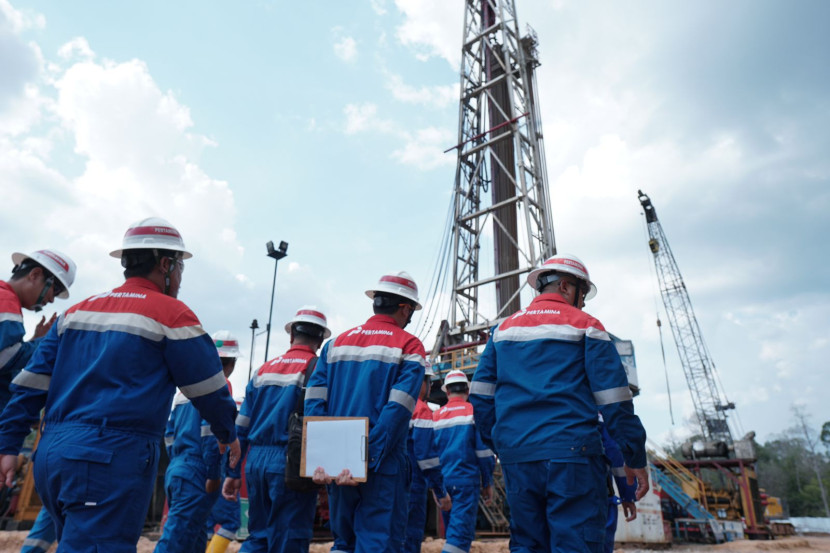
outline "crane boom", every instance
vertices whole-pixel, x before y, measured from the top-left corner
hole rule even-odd
[[[733,439],[727,419],[726,411],[735,408],[735,404],[721,399],[723,395],[718,388],[714,363],[704,341],[686,286],[650,199],[643,191],[638,191],[638,198],[645,212],[649,238],[649,247],[653,255],[662,298],[686,379],[694,404],[696,415],[707,440],[733,445]]]

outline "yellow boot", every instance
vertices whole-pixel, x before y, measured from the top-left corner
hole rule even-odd
[[[231,540],[222,536],[215,534],[209,543],[207,548],[206,553],[225,553]]]

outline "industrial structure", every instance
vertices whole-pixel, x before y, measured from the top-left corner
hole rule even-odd
[[[457,162],[452,198],[442,245],[424,312],[415,331],[423,341],[437,335],[431,354],[440,377],[451,369],[460,369],[472,376],[490,328],[526,304],[532,293],[525,283],[524,275],[556,253],[535,74],[538,65],[537,38],[532,30],[520,36],[515,0],[465,0],[461,64],[458,143],[446,152],[456,152]],[[504,488],[497,470],[493,505],[480,504],[479,531],[505,534],[509,526]],[[441,392],[435,386],[433,399],[440,401]]]
[[[771,532],[764,522],[764,510],[755,470],[756,457],[752,431],[739,440],[734,440],[727,413],[735,408],[735,404],[727,400],[717,375],[715,365],[707,348],[684,281],[650,198],[639,190],[638,197],[645,214],[649,237],[648,246],[653,255],[661,294],[703,438],[691,440],[682,446],[682,451],[687,460],[677,461],[665,455],[652,454],[655,478],[683,513],[691,517],[689,524],[698,527],[703,520],[706,527],[720,528],[711,521],[744,521],[749,537],[769,537]],[[712,530],[713,537],[718,535],[718,530]]]
[[[536,50],[537,40],[533,32],[520,36],[514,0],[466,0],[462,49],[458,144],[448,151],[457,151],[457,165],[448,228],[429,295],[433,301],[420,325],[422,339],[430,335],[431,323],[450,315],[442,324],[433,353],[435,357],[447,347],[480,342],[484,332],[501,319],[519,309],[521,296],[526,287],[522,276],[556,252],[544,155],[535,73],[539,63]],[[440,294],[450,274],[452,282],[448,307]]]

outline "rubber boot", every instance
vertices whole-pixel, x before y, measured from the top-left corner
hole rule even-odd
[[[209,543],[207,548],[206,553],[225,553],[231,540],[222,536],[215,534]]]

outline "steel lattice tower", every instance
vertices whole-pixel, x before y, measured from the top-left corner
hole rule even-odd
[[[640,201],[645,213],[649,237],[649,247],[653,254],[663,301],[667,314],[700,426],[707,439],[732,444],[733,438],[728,424],[726,411],[735,408],[735,404],[721,399],[723,395],[718,386],[714,363],[706,346],[683,279],[653,206],[648,196],[638,191]]]
[[[520,308],[520,293],[526,286],[522,276],[556,251],[554,237],[534,71],[538,65],[535,34],[531,31],[524,37],[519,36],[514,0],[466,0],[462,52],[457,165],[454,194],[453,252],[454,256],[452,303],[448,332],[452,342],[466,341]],[[480,265],[482,248],[487,252],[483,261],[488,261],[491,243],[493,271],[485,269]]]

